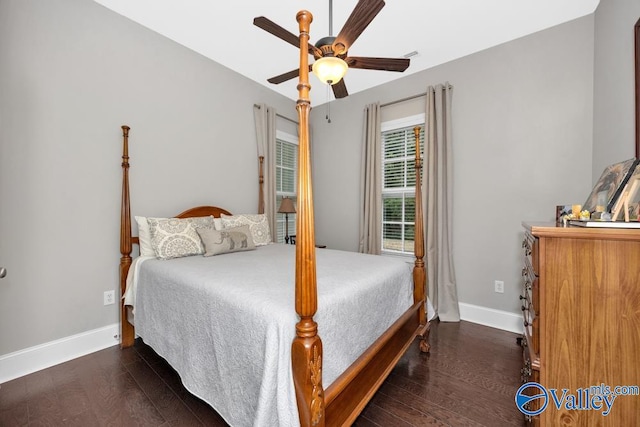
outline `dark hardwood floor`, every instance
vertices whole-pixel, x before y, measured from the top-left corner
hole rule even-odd
[[[227,426],[223,419],[210,407],[184,389],[178,376],[167,363],[143,343],[137,342],[133,348],[122,350],[115,346],[0,385],[0,426],[163,426]],[[463,321],[459,323],[433,323],[430,339],[432,349],[429,355],[421,354],[414,343],[354,424],[361,427],[378,426],[382,427],[423,426],[522,426],[523,418],[514,403],[514,395],[518,387],[522,358],[515,334]]]

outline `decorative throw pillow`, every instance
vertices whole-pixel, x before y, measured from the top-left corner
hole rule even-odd
[[[228,228],[221,230],[205,229],[201,228],[196,230],[205,246],[204,256],[210,256],[233,252],[251,250],[255,249],[255,245],[248,225],[232,228]]]
[[[224,228],[231,228],[244,225],[248,225],[254,242],[256,246],[266,245],[272,243],[269,225],[266,214],[242,214],[229,216],[221,213],[221,217]]]
[[[181,219],[177,218],[162,219],[152,218],[147,218],[151,239],[151,243],[156,257],[162,259],[168,259],[196,255],[200,255],[204,253],[204,248],[201,240],[196,230],[200,228],[210,229],[214,228],[213,216]]]

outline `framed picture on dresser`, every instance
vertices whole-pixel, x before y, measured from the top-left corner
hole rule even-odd
[[[611,212],[629,178],[634,171],[639,159],[633,158],[621,162],[615,163],[606,167],[601,176],[597,182],[583,205],[582,209],[591,212],[602,211]]]
[[[615,221],[619,219],[627,221],[638,221],[640,218],[640,161],[639,161],[630,176],[616,201],[612,211],[612,219]]]

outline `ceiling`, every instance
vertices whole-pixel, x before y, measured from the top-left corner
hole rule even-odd
[[[412,52],[419,52],[411,58],[411,65],[404,73],[350,69],[345,77],[346,88],[352,94],[529,34],[593,13],[600,0],[386,0],[386,5],[349,49],[351,56],[400,57]],[[294,100],[298,97],[297,78],[278,85],[267,83],[268,78],[298,68],[299,54],[295,47],[253,25],[253,17],[264,16],[294,34],[299,34],[296,18],[297,11],[305,9],[311,12],[314,18],[310,30],[310,43],[329,35],[329,0],[238,0],[234,1],[200,0],[94,0],[98,3]],[[358,0],[340,0],[333,3],[333,35],[337,35],[356,4]],[[312,104],[317,105],[333,100],[333,96],[316,77],[310,77]]]

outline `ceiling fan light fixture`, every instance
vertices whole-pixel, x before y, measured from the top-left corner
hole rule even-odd
[[[319,58],[315,61],[312,67],[313,72],[322,82],[333,85],[339,82],[345,75],[348,69],[348,64],[341,58],[333,56],[327,56]]]

